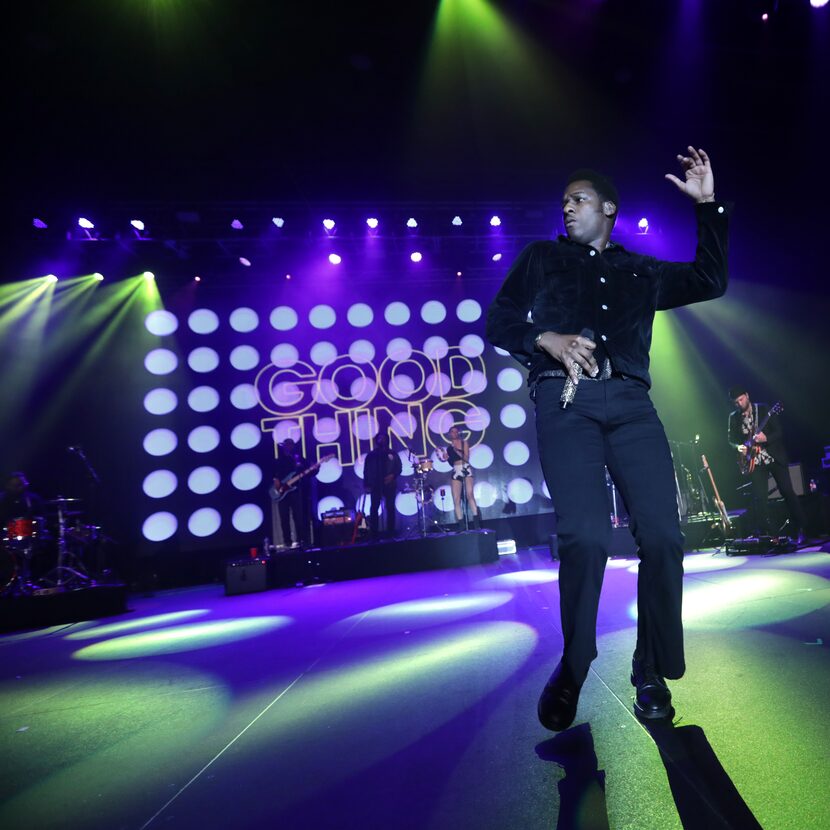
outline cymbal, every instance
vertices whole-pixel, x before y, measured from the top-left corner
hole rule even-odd
[[[65,497],[59,496],[54,499],[45,501],[46,504],[60,504],[74,502],[79,502],[83,500],[79,498],[69,497]]]

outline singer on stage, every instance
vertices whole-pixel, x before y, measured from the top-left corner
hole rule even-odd
[[[681,678],[685,669],[681,615],[683,548],[670,452],[663,428],[650,399],[649,353],[654,312],[722,296],[727,286],[727,207],[715,200],[712,168],[706,152],[689,147],[686,155],[677,157],[684,177],[665,176],[696,204],[697,248],[694,262],[667,262],[631,252],[610,239],[621,202],[613,182],[593,170],[576,170],[568,179],[561,202],[566,236],[529,244],[517,258],[487,313],[487,335],[491,343],[508,351],[529,370],[528,383],[535,406],[540,461],[556,512],[559,553],[560,612],[564,642],[563,657],[544,688],[537,707],[541,724],[554,731],[566,729],[575,719],[579,693],[596,654],[596,614],[611,538],[605,471],[607,466],[625,502],[639,553],[637,642],[633,657],[631,680],[636,689],[635,714],[644,719],[672,716],[671,695],[664,678]]]

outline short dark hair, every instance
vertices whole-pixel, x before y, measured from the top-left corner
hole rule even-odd
[[[742,385],[736,385],[729,388],[728,392],[729,396],[729,399],[733,401],[740,396],[744,394],[748,394],[746,386]]]
[[[620,205],[619,200],[619,195],[616,187],[611,179],[595,170],[588,168],[581,168],[572,172],[565,183],[569,185],[575,181],[588,181],[599,196],[602,201],[610,201],[614,203],[618,214]]]

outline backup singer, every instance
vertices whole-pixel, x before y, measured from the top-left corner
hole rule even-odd
[[[452,465],[451,488],[457,525],[459,529],[463,529],[465,513],[462,495],[466,497],[466,502],[472,514],[473,524],[476,529],[481,529],[481,518],[474,494],[474,478],[469,461],[470,449],[468,439],[462,439],[459,428],[453,425],[449,432],[450,442],[443,450],[439,450],[439,457]]]
[[[729,414],[728,427],[728,439],[730,444],[745,457],[749,451],[754,454],[754,468],[748,473],[751,482],[753,509],[753,522],[756,535],[771,535],[768,504],[768,478],[772,475],[787,506],[796,537],[796,544],[800,545],[805,542],[805,516],[793,488],[789,474],[787,453],[783,441],[783,433],[778,414],[770,415],[770,409],[766,404],[760,403],[753,404],[745,386],[730,388],[729,395],[735,409]],[[751,441],[752,447],[746,446]]]
[[[665,177],[696,203],[697,249],[693,263],[667,262],[630,252],[609,239],[619,211],[619,194],[610,179],[584,168],[570,175],[561,201],[566,236],[529,244],[516,259],[488,311],[487,334],[491,343],[508,351],[528,369],[531,398],[535,401],[537,434],[541,464],[556,511],[560,564],[559,575],[560,609],[564,642],[563,657],[542,691],[537,710],[542,725],[556,731],[567,728],[575,717],[579,694],[596,651],[597,608],[611,539],[605,475],[606,465],[624,499],[639,552],[637,645],[633,656],[631,680],[636,689],[635,712],[639,718],[660,718],[672,715],[671,695],[664,678],[680,678],[685,670],[681,614],[683,542],[679,524],[671,456],[663,428],[650,399],[649,353],[655,312],[721,296],[727,285],[727,208],[715,200],[712,168],[707,153],[689,146],[687,155],[678,156],[684,180],[669,174]],[[568,376],[578,387],[573,404],[563,410],[559,402]],[[595,332],[595,339],[575,334],[586,328]]]

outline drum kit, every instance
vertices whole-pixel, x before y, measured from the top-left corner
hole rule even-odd
[[[431,503],[435,489],[427,484],[427,475],[434,470],[434,462],[429,458],[415,458],[413,460],[413,473],[412,483],[402,491],[406,493],[414,493],[416,499],[418,523],[418,529],[423,537],[428,533],[427,509],[427,503]],[[428,523],[434,528],[441,526],[434,520]]]
[[[0,550],[0,597],[50,594],[87,587],[96,583],[90,572],[90,558],[104,537],[100,527],[83,523],[78,498],[58,496],[43,503],[48,509],[48,520],[44,517],[18,517],[9,519],[3,528]]]

